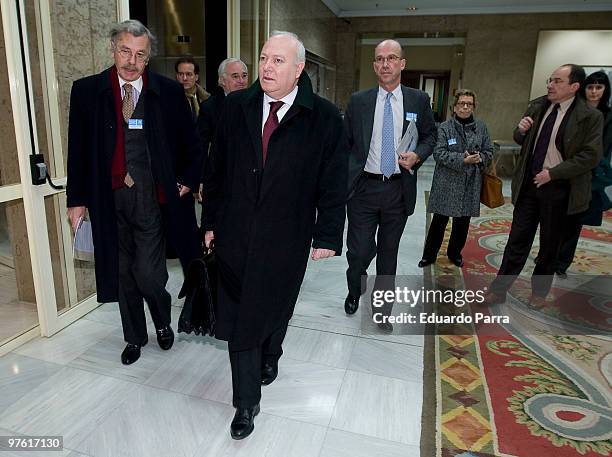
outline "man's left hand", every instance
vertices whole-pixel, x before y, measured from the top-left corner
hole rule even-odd
[[[317,260],[335,256],[335,252],[336,251],[327,249],[319,248],[314,248],[313,247],[311,256],[312,260]]]
[[[547,183],[551,181],[551,178],[548,169],[544,169],[534,177],[534,183],[535,183],[537,188],[538,188]]]
[[[179,183],[177,183],[177,185],[179,192],[179,196],[182,197],[190,192],[190,188]]]
[[[417,164],[420,160],[419,156],[415,152],[411,151],[400,153],[399,165],[409,171],[412,171],[412,167]]]

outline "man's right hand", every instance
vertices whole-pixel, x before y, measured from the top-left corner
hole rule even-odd
[[[73,233],[77,230],[78,226],[85,216],[86,208],[85,206],[78,206],[72,207],[67,208],[67,214],[70,220],[71,226]]]
[[[206,231],[204,237],[204,243],[206,248],[209,249],[210,249],[211,242],[214,240],[214,232],[212,231]]]
[[[523,135],[527,133],[532,126],[533,124],[533,120],[531,117],[527,116],[520,120],[518,124],[518,128],[519,132]]]

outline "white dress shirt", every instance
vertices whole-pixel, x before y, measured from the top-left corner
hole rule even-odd
[[[298,87],[296,86],[291,92],[284,97],[278,100],[272,98],[265,93],[264,92],[262,119],[262,136],[263,134],[263,129],[269,115],[270,109],[270,102],[280,101],[285,102],[277,112],[279,124],[284,116],[288,111],[294,102],[298,92]]]
[[[124,86],[127,82],[133,87],[133,91],[134,109],[138,102],[141,91],[142,93],[143,84],[142,75],[137,80],[129,82],[124,80],[119,76],[118,76],[122,100],[125,95]]]
[[[380,166],[381,162],[382,133],[385,101],[388,92],[379,86],[376,103],[373,128],[369,151],[364,171],[375,174],[381,174]],[[396,149],[401,141],[404,118],[403,99],[403,95],[400,84],[392,92],[390,100],[393,115],[394,137],[394,148]],[[400,173],[399,165],[396,159],[395,164],[395,173]]]

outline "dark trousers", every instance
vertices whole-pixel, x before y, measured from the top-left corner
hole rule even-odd
[[[179,208],[182,216],[181,220],[183,225],[179,227],[171,225],[177,223],[172,220],[166,205],[161,205],[162,215],[164,226],[165,236],[169,244],[165,247],[169,258],[179,258],[184,275],[190,263],[194,260],[202,257],[203,253],[202,244],[203,238],[197,224],[195,209],[195,201],[191,193],[180,198],[179,203]],[[172,244],[172,240],[177,240],[181,238],[181,246],[176,246]],[[172,233],[178,230],[181,232],[177,233]]]
[[[429,228],[425,244],[422,258],[429,261],[435,261],[443,241],[444,235],[449,218],[450,217],[435,213],[434,212]],[[447,256],[452,259],[462,259],[461,253],[466,243],[471,217],[467,216],[465,217],[453,217],[451,233],[447,250]]]
[[[348,202],[347,209],[348,223],[347,246],[347,254],[348,268],[346,274],[349,294],[354,297],[359,297],[365,291],[362,287],[361,278],[367,275],[367,269],[376,255],[376,276],[384,275],[389,277],[396,275],[399,244],[407,219],[407,214],[404,202],[401,180],[379,181],[369,179],[365,176],[361,176],[356,186],[355,193]],[[394,288],[393,284],[384,284],[389,281],[377,280],[375,288],[380,289]]]
[[[566,216],[570,186],[567,181],[552,181],[537,189],[531,177],[526,177],[523,184],[514,209],[511,229],[499,271],[491,286],[491,290],[496,293],[504,293],[509,289],[524,266],[529,255],[539,224],[540,230],[540,247],[538,259],[532,275],[532,294],[539,296],[546,296],[552,284],[555,263],[562,235],[562,228]]]
[[[123,187],[114,191],[114,195],[118,232],[118,251],[119,267],[118,271],[119,293],[119,304],[125,341],[134,344],[142,344],[147,337],[147,333],[143,299],[147,302],[156,329],[169,325],[171,320],[171,297],[165,288],[168,278],[165,255],[165,244],[160,210],[152,184],[136,184],[131,188]]]
[[[582,229],[582,225],[579,221],[579,216],[575,215],[568,215],[565,222],[562,239],[554,269],[557,272],[565,273],[573,261]]]
[[[232,374],[233,400],[234,407],[251,407],[259,404],[261,397],[261,370],[264,363],[277,363],[282,354],[282,344],[288,328],[288,323],[285,323],[275,331],[265,340],[263,344],[246,350],[236,351],[233,349],[231,340],[228,345]]]

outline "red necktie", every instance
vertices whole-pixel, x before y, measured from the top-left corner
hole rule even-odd
[[[267,153],[268,144],[271,136],[274,131],[278,126],[279,122],[277,114],[278,111],[285,102],[279,101],[275,102],[269,102],[270,106],[270,110],[269,115],[264,125],[262,137],[263,155],[263,163],[265,164]]]

